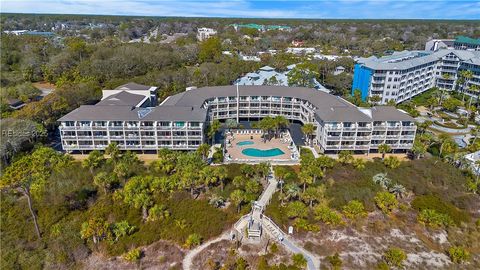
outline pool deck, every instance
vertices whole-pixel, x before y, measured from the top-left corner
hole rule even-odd
[[[233,160],[255,159],[257,160],[261,159],[266,161],[277,160],[290,160],[292,152],[288,147],[290,143],[285,143],[281,141],[281,138],[273,138],[269,141],[263,142],[260,134],[254,134],[250,135],[246,134],[235,134],[234,138],[231,142],[231,146],[226,148],[227,152]],[[244,155],[241,151],[247,148],[254,148],[262,150],[266,150],[276,148],[278,148],[285,153],[277,156],[269,157],[255,157]],[[242,141],[253,141],[254,144],[240,146],[236,144]],[[253,136],[253,139],[250,138]]]

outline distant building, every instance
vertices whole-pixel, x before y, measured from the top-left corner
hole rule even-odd
[[[374,56],[366,58],[359,58],[355,64],[352,88],[352,96],[355,90],[360,90],[362,94],[362,99],[366,100],[369,96],[381,96],[381,103],[386,103],[391,100],[397,103],[407,100],[433,87],[437,87],[449,90],[455,90],[463,92],[469,95],[476,95],[469,90],[470,86],[475,85],[480,86],[480,51],[454,50],[439,50],[435,52],[429,51],[408,51],[396,52],[391,55],[378,58]],[[458,85],[459,73],[461,70],[469,70],[473,72],[473,76],[464,83]]]
[[[14,110],[17,110],[25,106],[26,104],[22,101],[17,99],[13,99],[13,98],[11,99],[7,99],[7,103],[10,108]]]
[[[455,39],[454,44],[454,49],[459,50],[479,51],[480,51],[480,39],[476,39],[468,37],[463,36],[459,36]]]
[[[296,54],[297,55],[301,55],[315,53],[316,49],[315,48],[311,48],[295,47],[290,47],[285,51],[288,53]]]
[[[271,30],[290,31],[291,29],[291,27],[282,25],[263,25],[252,23],[248,24],[233,24],[229,25],[231,26],[236,30],[234,31],[238,31],[243,28],[254,29],[255,29],[258,31],[263,32]]]
[[[109,89],[102,90],[102,100],[97,104],[106,105],[132,105],[136,107],[149,107],[157,105],[157,87],[153,86],[147,86],[131,82],[120,86],[112,90],[107,90]],[[124,104],[125,99],[129,104]]]
[[[434,39],[427,41],[425,45],[425,50],[428,51],[436,51],[442,49],[453,49],[454,47],[454,39]]]
[[[480,167],[477,163],[478,160],[480,160],[480,151],[479,151],[465,155],[465,158],[470,168],[475,175],[480,175]]]
[[[304,41],[300,40],[292,40],[291,44],[295,47],[300,47],[304,45]]]
[[[287,74],[297,65],[293,64],[288,66],[286,71],[280,72],[276,71],[275,68],[269,66],[265,66],[261,68],[257,71],[248,73],[245,76],[241,77],[234,82],[234,84],[243,85],[264,85],[285,86],[289,86]],[[315,79],[312,82],[314,88],[321,91],[329,93],[330,91],[322,85]]]
[[[333,71],[333,75],[335,75],[335,76],[340,74],[344,72],[345,72],[345,67],[341,66],[337,66],[339,67],[336,67],[334,73]]]
[[[196,36],[199,41],[202,41],[207,39],[217,34],[217,31],[211,28],[207,28],[203,27],[205,28],[198,28],[197,30],[197,34]]]
[[[12,31],[5,31],[3,32],[7,34],[18,35],[31,35],[38,36],[51,37],[55,36],[55,33],[51,32],[36,31],[22,30],[14,30]]]
[[[260,62],[261,61],[260,57],[259,57],[255,55],[246,55],[240,54],[239,56],[241,60],[246,61]]]

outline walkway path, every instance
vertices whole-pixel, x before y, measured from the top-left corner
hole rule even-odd
[[[269,202],[276,190],[278,183],[274,176],[273,167],[271,167],[269,176],[268,177],[268,185],[256,203],[256,205],[251,213],[241,217],[234,225],[233,228],[236,232],[237,236],[242,233],[250,218],[253,218],[254,222],[258,222],[262,224],[263,229],[276,241],[283,245],[286,249],[295,254],[300,253],[303,255],[307,262],[307,270],[313,270],[320,269],[320,260],[297,244],[285,233],[269,218],[263,215],[263,210]],[[190,251],[186,254],[183,260],[183,270],[192,270],[193,260],[198,254],[210,245],[221,241],[231,239],[232,231],[227,231],[218,237],[210,240]]]
[[[230,238],[230,231],[227,231],[223,233],[223,234],[216,238],[212,239],[193,249],[187,252],[182,262],[183,268],[185,270],[191,270],[193,265],[193,258],[194,258],[202,251],[210,245],[219,242],[223,240],[229,240]]]
[[[315,158],[317,158],[321,155],[317,154],[319,153],[315,150],[316,149],[310,146],[302,146],[302,147],[310,150],[313,154]]]

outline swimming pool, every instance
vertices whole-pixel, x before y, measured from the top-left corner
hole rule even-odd
[[[256,157],[271,157],[285,154],[281,149],[277,148],[270,149],[264,150],[253,148],[247,148],[243,150],[242,149],[242,154],[249,156]]]
[[[236,145],[241,146],[252,145],[255,143],[252,141],[241,141],[236,144]]]

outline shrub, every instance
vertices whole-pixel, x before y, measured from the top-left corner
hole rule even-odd
[[[433,209],[438,213],[448,215],[453,221],[456,225],[460,225],[463,221],[466,223],[470,221],[470,216],[466,212],[459,209],[450,203],[444,201],[440,198],[434,195],[424,195],[418,196],[412,201],[412,208],[417,209],[415,210],[421,211],[425,209]]]
[[[383,262],[380,262],[376,265],[375,269],[378,270],[390,270],[390,268],[386,262],[382,261]]]
[[[131,250],[122,256],[123,259],[130,262],[134,262],[139,261],[142,255],[142,251],[138,248],[136,248]]]
[[[325,205],[317,205],[314,209],[315,215],[315,219],[319,220],[327,224],[332,225],[338,225],[342,224],[343,221],[341,215],[327,206]]]
[[[469,260],[470,258],[470,253],[464,248],[460,246],[452,246],[448,251],[450,257],[453,263],[463,263]]]
[[[123,221],[116,223],[112,225],[112,231],[115,237],[115,241],[116,241],[121,237],[129,235],[133,233],[136,229],[136,227],[129,224],[128,221],[124,220]]]
[[[333,270],[337,270],[341,269],[341,267],[343,263],[341,258],[338,253],[335,253],[334,255],[326,257],[329,262],[332,266],[332,268]]]
[[[195,246],[197,246],[201,244],[202,239],[200,235],[196,233],[193,233],[188,236],[185,242],[185,247],[187,248],[191,248]]]
[[[365,210],[364,206],[360,201],[356,200],[351,200],[348,204],[343,206],[343,213],[347,218],[352,219],[356,219],[360,217],[366,216],[367,214]]]
[[[319,231],[320,227],[314,224],[310,224],[306,219],[300,218],[296,218],[293,225],[298,229],[302,229],[306,231],[315,231],[313,232]]]
[[[273,254],[277,253],[279,249],[278,248],[278,247],[276,243],[272,243],[270,247],[270,252]]]
[[[377,206],[381,209],[383,213],[388,214],[390,213],[398,206],[398,202],[395,196],[395,195],[392,194],[388,192],[378,192],[374,198],[374,200]]]
[[[393,156],[388,156],[390,157],[385,158],[383,162],[386,167],[393,169],[398,168],[400,166],[401,162],[397,157]]]
[[[432,209],[423,209],[418,216],[417,219],[419,222],[427,226],[429,226],[435,228],[443,226],[450,226],[454,224],[452,219],[448,215],[439,213],[436,211]]]
[[[292,255],[292,259],[294,266],[298,267],[303,269],[307,265],[307,261],[301,253],[297,253],[297,254]]]
[[[156,205],[151,208],[148,212],[148,216],[147,220],[150,221],[155,221],[159,220],[166,219],[170,216],[170,213],[165,205],[161,204],[160,205]]]
[[[407,257],[405,253],[402,249],[398,248],[390,248],[384,253],[383,258],[388,265],[390,266],[397,267],[401,267],[403,263],[403,262]]]
[[[306,205],[305,207],[305,204],[299,201],[295,201],[290,203],[287,205],[287,216],[291,218],[300,217],[306,217],[308,214],[308,209]]]

